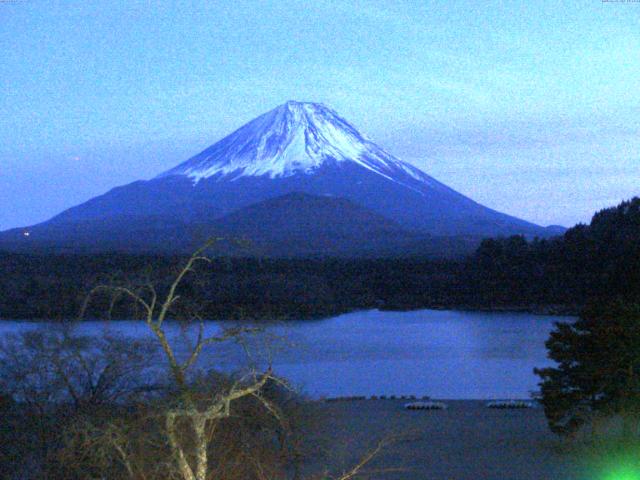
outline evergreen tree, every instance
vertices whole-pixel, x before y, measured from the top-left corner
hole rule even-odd
[[[571,434],[598,415],[610,416],[617,415],[623,417],[626,430],[637,429],[637,423],[640,418],[640,305],[615,301],[591,306],[585,309],[579,320],[572,324],[558,323],[546,344],[549,351],[549,357],[557,362],[559,366],[534,370],[542,379],[541,385],[542,402],[551,429],[556,433]]]

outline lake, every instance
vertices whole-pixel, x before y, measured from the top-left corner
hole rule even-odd
[[[312,397],[362,395],[428,395],[434,398],[461,399],[528,398],[531,391],[537,390],[538,379],[533,373],[533,368],[550,365],[544,344],[555,321],[573,321],[572,317],[543,316],[520,313],[496,313],[426,310],[403,312],[385,312],[370,309],[321,320],[291,321],[269,326],[264,333],[248,340],[259,364],[270,358],[275,372],[287,378],[304,392]],[[81,333],[96,335],[106,331],[118,332],[126,336],[139,338],[149,334],[144,323],[132,321],[85,321],[77,327]],[[201,366],[218,366],[223,369],[232,370],[246,363],[245,351],[236,344],[224,344],[203,356]],[[176,322],[167,325],[171,337],[182,354],[186,353],[195,331],[183,331]],[[52,324],[37,322],[1,321],[0,335],[42,327],[55,328]],[[217,332],[226,322],[210,321],[206,328],[208,332]]]

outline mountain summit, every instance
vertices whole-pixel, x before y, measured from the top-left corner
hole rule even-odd
[[[294,251],[320,255],[340,252],[377,251],[405,250],[435,236],[476,237],[518,234],[548,236],[558,233],[485,207],[446,186],[419,169],[398,159],[374,143],[331,109],[321,104],[289,101],[251,121],[195,156],[148,181],[139,181],[117,188],[68,210],[40,225],[0,233],[0,247],[25,249],[45,245],[51,248],[108,250],[181,250],[190,248],[203,233],[230,236],[240,233],[250,236],[271,253],[278,244],[277,254],[287,255]],[[332,245],[332,250],[315,250],[320,245]]]
[[[198,181],[212,177],[231,180],[246,176],[267,176],[271,178],[280,178],[300,174],[313,175],[322,165],[335,165],[344,162],[351,162],[391,180],[400,173],[425,182],[429,177],[418,169],[394,157],[372,142],[333,110],[319,103],[289,101],[284,104],[258,117],[194,157],[162,174],[158,178],[174,175],[183,175]]]

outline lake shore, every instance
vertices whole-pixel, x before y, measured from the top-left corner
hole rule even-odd
[[[578,316],[583,307],[579,305],[545,304],[509,305],[480,305],[458,304],[431,304],[427,306],[420,306],[416,307],[410,306],[400,306],[380,307],[381,311],[399,312],[426,309],[445,311],[477,312],[488,313],[528,313],[533,315],[548,316]]]
[[[306,321],[322,321],[337,316],[362,312],[375,311],[394,313],[412,312],[424,310],[491,313],[524,313],[541,316],[555,316],[562,317],[579,315],[583,307],[578,305],[550,305],[542,304],[520,305],[479,305],[457,304],[395,305],[382,305],[360,308],[353,308],[337,309],[328,313],[311,314],[300,316],[290,315],[282,316],[247,318],[243,319],[215,318],[207,318],[208,321],[233,322],[251,322],[267,324],[277,322]],[[0,316],[0,322],[7,321],[19,321],[36,323],[45,322],[61,323],[68,322],[101,320],[97,317],[89,317],[82,319],[75,317],[52,319],[44,317],[36,317],[30,316],[24,317],[15,314],[12,318]],[[109,318],[109,321],[129,321],[133,319],[129,316],[125,317],[115,316]]]
[[[559,438],[549,431],[542,408],[522,409],[491,409],[486,407],[486,401],[474,400],[446,400],[447,410],[409,411],[404,408],[405,400],[357,400],[351,401],[317,402],[317,407],[323,418],[329,419],[322,433],[336,445],[343,445],[348,452],[333,464],[339,468],[357,459],[379,439],[389,435],[401,435],[399,442],[386,447],[370,466],[370,470],[385,469],[401,469],[381,474],[375,474],[370,477],[398,480],[548,480],[553,479],[580,480],[580,462],[575,454],[565,452]]]

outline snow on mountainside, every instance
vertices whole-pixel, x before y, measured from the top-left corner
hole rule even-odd
[[[323,165],[345,162],[352,162],[388,179],[401,183],[406,175],[437,188],[442,185],[415,167],[394,157],[372,142],[333,110],[321,104],[290,101],[258,117],[207,149],[178,166],[158,176],[160,178],[175,175],[188,176],[196,182],[212,177],[231,180],[247,176],[266,176],[270,178],[288,177],[297,174],[312,174]]]

